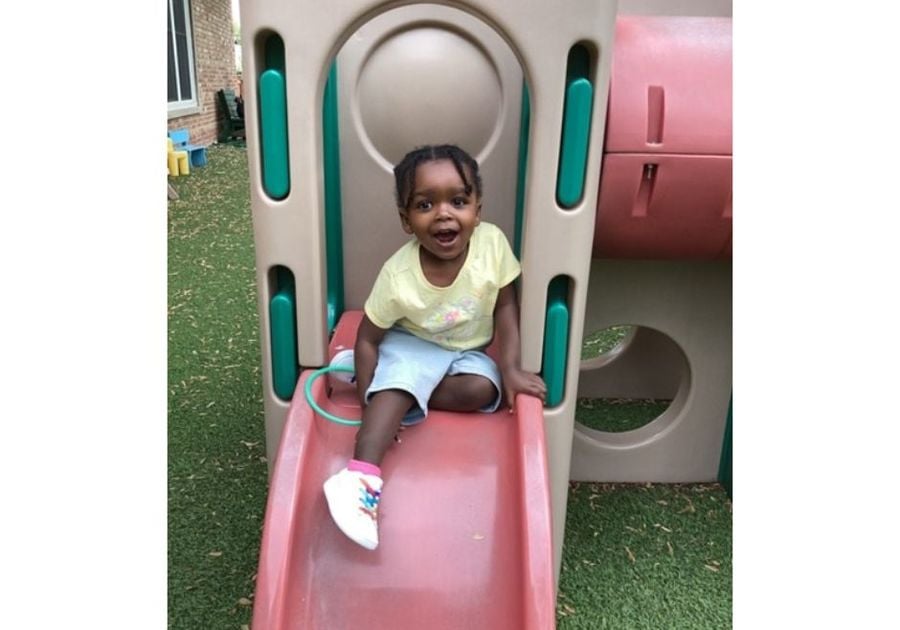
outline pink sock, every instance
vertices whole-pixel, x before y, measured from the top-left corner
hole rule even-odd
[[[351,459],[347,465],[347,469],[351,471],[361,472],[361,473],[374,476],[381,478],[381,470],[379,466],[371,463],[355,459]]]

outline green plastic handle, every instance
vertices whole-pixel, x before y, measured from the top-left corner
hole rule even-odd
[[[293,395],[298,379],[298,366],[296,324],[296,307],[293,286],[280,289],[270,300],[270,335],[273,387],[276,394],[281,400],[290,400]]]
[[[286,97],[286,87],[283,71],[270,69],[262,73],[259,80],[259,94],[261,154],[263,186],[268,196],[274,199],[282,199],[287,196],[290,188]]]
[[[563,208],[572,208],[580,201],[583,195],[590,132],[593,95],[593,86],[587,78],[580,78],[572,81],[567,87],[564,111],[563,127],[557,188],[557,201]]]
[[[557,406],[562,402],[564,395],[567,360],[569,325],[570,315],[566,298],[567,290],[567,283],[559,278],[550,283],[545,326],[542,376],[547,387],[547,393],[546,402],[547,406]]]

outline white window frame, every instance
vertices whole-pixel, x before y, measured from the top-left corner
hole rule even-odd
[[[175,3],[181,4],[184,10],[187,41],[188,66],[193,94],[192,98],[175,101],[167,102],[168,119],[199,112],[198,87],[196,77],[191,7],[190,0],[167,0],[169,7],[169,16],[171,33],[175,32],[174,12]],[[173,41],[173,50],[175,57],[176,88],[180,96],[181,83],[179,74],[178,51],[177,46]]]

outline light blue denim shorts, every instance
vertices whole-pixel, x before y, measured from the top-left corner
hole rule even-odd
[[[427,404],[433,392],[444,377],[461,374],[473,374],[485,377],[493,383],[498,394],[492,403],[479,410],[484,413],[492,413],[499,407],[501,400],[501,378],[498,367],[490,357],[480,350],[455,351],[446,349],[436,344],[420,338],[398,327],[387,331],[379,346],[378,360],[372,381],[366,393],[367,403],[375,392],[391,389],[396,389],[408,392],[416,399],[416,403],[405,416],[402,423],[405,427],[424,421],[428,411]]]

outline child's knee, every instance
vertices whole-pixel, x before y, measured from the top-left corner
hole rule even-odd
[[[472,397],[479,402],[478,408],[484,407],[494,401],[497,397],[499,393],[497,388],[491,380],[486,377],[480,376],[476,376],[473,382],[473,393]]]
[[[416,403],[415,397],[407,391],[395,389],[389,389],[372,393],[368,403],[363,410],[363,419],[360,429],[360,433],[393,434],[405,413]]]
[[[473,374],[462,374],[446,377],[435,391],[431,401],[441,408],[459,411],[475,411],[488,405],[496,399],[498,392],[491,380],[484,376]]]

